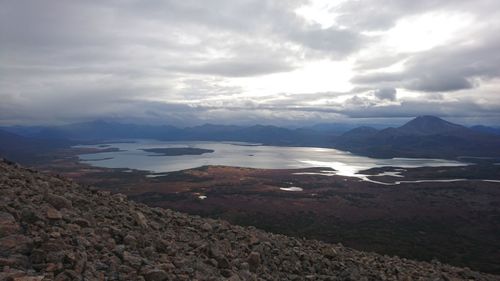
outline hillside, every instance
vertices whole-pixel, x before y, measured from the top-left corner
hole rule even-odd
[[[500,157],[500,137],[446,121],[440,118],[432,116],[420,116],[397,128],[387,128],[382,130],[378,130],[371,128],[360,128],[354,129],[345,133],[336,139],[334,145],[337,148],[368,156],[380,158],[406,157],[439,158],[454,158],[465,156]]]
[[[271,234],[254,229],[231,225],[223,221],[201,218],[158,208],[152,208],[129,201],[122,195],[82,187],[64,178],[52,177],[6,162],[0,161],[0,187],[2,195],[0,202],[0,264],[3,269],[0,275],[0,280],[221,280],[315,280],[500,280],[498,276],[480,274],[469,270],[444,265],[438,262],[426,263],[356,251],[341,246]]]
[[[0,130],[0,155],[16,161],[28,163],[33,159],[35,154],[42,153],[49,153],[56,149],[71,146],[73,143],[69,141],[61,139],[57,140],[48,140],[26,137],[2,130]]]

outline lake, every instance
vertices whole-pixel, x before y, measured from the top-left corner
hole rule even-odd
[[[378,159],[356,155],[347,152],[334,149],[309,147],[280,147],[238,142],[220,142],[186,141],[180,142],[149,140],[134,140],[134,142],[124,142],[108,143],[109,148],[118,148],[119,151],[79,155],[80,161],[94,166],[110,168],[125,168],[149,171],[153,173],[163,173],[194,168],[207,165],[219,165],[268,169],[292,169],[318,167],[326,167],[336,170],[335,174],[345,176],[352,176],[366,179],[358,172],[371,168],[389,166],[405,168],[422,167],[453,166],[463,166],[467,163],[450,160],[434,159],[401,158],[385,159]],[[163,148],[183,148],[185,147],[213,150],[213,153],[206,153],[199,155],[189,155],[161,156],[161,154],[143,151],[144,149]],[[102,148],[102,145],[81,145],[80,147]]]

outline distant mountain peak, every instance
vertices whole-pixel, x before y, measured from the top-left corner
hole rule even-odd
[[[413,119],[414,120],[428,120],[441,121],[445,121],[446,123],[446,121],[439,117],[431,115],[422,115],[420,116],[419,116]]]
[[[452,123],[435,116],[425,115],[423,116],[419,116],[398,128],[398,132],[403,133],[419,135],[427,135],[447,133],[466,129],[465,127],[457,124]]]

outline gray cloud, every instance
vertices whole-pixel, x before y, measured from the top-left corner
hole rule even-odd
[[[489,79],[500,77],[500,55],[498,51],[500,47],[500,40],[493,36],[492,32],[485,35],[473,44],[469,43],[438,47],[431,50],[412,55],[404,65],[404,69],[399,72],[376,72],[368,74],[358,75],[351,80],[355,83],[379,86],[388,86],[406,88],[406,89],[427,92],[448,92],[473,88],[479,86],[479,79]]]
[[[433,115],[447,117],[463,118],[472,116],[479,117],[494,117],[498,119],[498,110],[500,110],[500,106],[488,109],[480,105],[473,102],[466,101],[448,102],[444,103],[440,102],[422,100],[418,101],[412,100],[414,101],[405,101],[398,105],[372,106],[360,108],[361,107],[346,107],[342,113],[352,118],[377,118],[381,117],[392,118],[409,118],[421,115]]]
[[[360,48],[368,40],[355,31],[347,30],[331,27],[326,29],[322,29],[318,26],[312,26],[298,30],[293,30],[289,33],[289,37],[298,42],[316,51],[323,51],[334,57],[341,57],[347,55]]]
[[[337,24],[325,28],[298,16],[294,11],[308,0],[278,1],[252,0],[245,1],[217,0],[207,2],[196,0],[174,1],[128,1],[0,0],[0,123],[71,121],[100,118],[136,119],[181,124],[204,122],[281,123],[317,122],[331,118],[404,117],[425,114],[490,116],[496,114],[500,100],[494,90],[489,89],[487,101],[475,102],[473,93],[450,98],[447,92],[474,90],[481,94],[485,92],[482,85],[500,77],[500,42],[497,35],[500,25],[495,19],[498,3],[492,0],[470,1],[433,0],[413,1],[371,0],[348,1],[335,8]],[[356,57],[359,52],[376,43],[379,37],[366,35],[365,31],[386,30],[405,17],[432,11],[459,11],[474,14],[476,21],[474,38],[460,38],[449,45],[417,53],[386,52],[369,57]],[[327,91],[316,93],[264,93],[258,96],[246,96],[244,87],[228,81],[296,70],[316,59],[353,62],[353,90],[342,92]],[[425,101],[406,99],[397,88],[431,93]],[[383,72],[382,68],[404,60],[403,69],[398,72]]]
[[[347,1],[332,9],[340,15],[337,20],[343,25],[362,30],[386,30],[394,26],[397,20],[405,17],[428,12],[444,11],[451,12],[465,12],[491,16],[496,11],[491,7],[496,7],[499,3],[495,0],[479,0],[475,1],[461,0],[430,0],[408,1],[380,0],[360,0],[356,1]]]
[[[396,99],[397,90],[393,88],[384,88],[374,91],[374,95],[379,99],[382,100],[386,100],[395,101]]]

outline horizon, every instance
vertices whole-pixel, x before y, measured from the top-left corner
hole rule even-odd
[[[5,128],[26,128],[33,127],[45,128],[86,124],[100,123],[143,126],[166,126],[184,129],[208,126],[234,126],[243,128],[257,126],[266,126],[290,129],[311,129],[321,127],[328,127],[341,129],[343,127],[347,130],[353,129],[359,127],[371,127],[377,129],[382,129],[402,126],[412,121],[422,117],[430,117],[438,119],[467,127],[482,126],[493,128],[500,128],[497,124],[473,123],[463,123],[457,122],[452,118],[444,118],[432,115],[421,115],[409,118],[405,118],[398,123],[391,119],[392,123],[377,122],[372,119],[367,121],[351,120],[347,122],[332,122],[308,123],[300,125],[267,123],[251,123],[247,124],[235,123],[210,123],[210,122],[181,126],[175,124],[165,123],[136,122],[119,119],[118,120],[109,118],[109,119],[102,118],[98,119],[86,120],[78,122],[74,122],[33,124],[14,124],[0,125],[0,129]]]
[[[275,1],[250,0],[243,3],[221,0],[209,4],[196,1],[143,3],[139,1],[120,2],[4,1],[0,3],[0,100],[0,125],[38,125],[75,123],[101,119],[128,123],[161,124],[167,123],[185,127],[208,123],[244,125],[259,124],[282,126],[304,126],[323,123],[372,123],[392,125],[401,124],[415,116],[434,115],[465,125],[494,125],[500,123],[500,55],[498,51],[500,24],[500,3],[491,0],[471,1],[438,1],[428,0],[415,2],[382,0],[336,1],[317,0]]]

